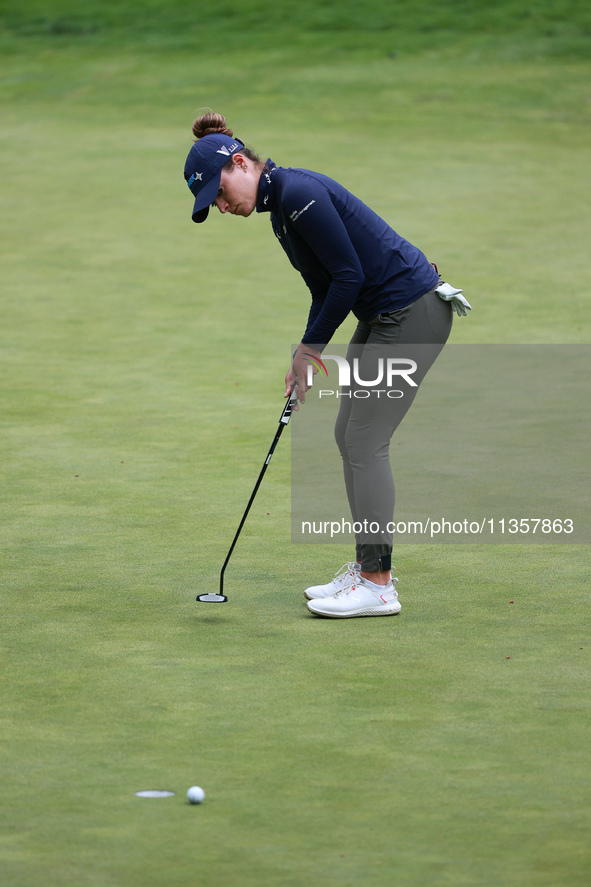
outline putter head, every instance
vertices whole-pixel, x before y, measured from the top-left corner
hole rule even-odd
[[[206,593],[197,596],[196,599],[199,602],[209,602],[218,603],[227,602],[228,599],[225,595],[216,593]]]

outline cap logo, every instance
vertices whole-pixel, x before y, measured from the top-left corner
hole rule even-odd
[[[187,183],[189,188],[191,188],[195,181],[202,181],[202,178],[203,174],[196,172],[194,172],[188,180]]]
[[[241,143],[239,142],[235,142],[228,147],[223,146],[215,152],[223,155],[228,156],[238,148]]]

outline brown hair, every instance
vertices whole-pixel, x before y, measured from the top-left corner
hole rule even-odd
[[[234,136],[233,130],[227,127],[225,118],[223,115],[210,111],[197,117],[192,126],[192,131],[196,141],[210,134],[219,133],[232,137]],[[253,162],[263,165],[261,158],[249,148],[245,147],[242,153]],[[234,168],[231,159],[223,169],[227,169]]]
[[[192,129],[193,134],[197,141],[207,135],[215,133],[219,133],[233,137],[233,131],[226,126],[226,121],[223,115],[212,112],[208,112],[203,114],[196,119],[193,124]]]

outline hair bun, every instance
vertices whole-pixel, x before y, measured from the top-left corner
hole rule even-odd
[[[197,141],[207,135],[214,133],[220,133],[232,137],[234,132],[226,126],[226,121],[223,115],[212,112],[208,112],[198,117],[193,123],[192,130],[194,136]]]

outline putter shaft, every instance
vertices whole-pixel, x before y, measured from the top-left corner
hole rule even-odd
[[[225,570],[227,566],[256,495],[281,435],[284,429],[289,423],[296,400],[296,394],[293,389],[282,411],[278,427],[265,460],[235,535],[221,570],[220,575],[220,582],[219,595],[203,595],[197,596],[197,600],[203,602],[213,602],[214,597],[216,602],[227,602],[227,598],[223,592]]]

